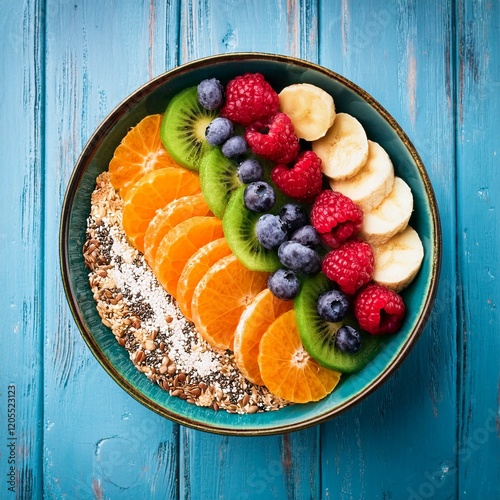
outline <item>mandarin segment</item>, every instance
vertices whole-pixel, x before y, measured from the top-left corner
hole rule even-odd
[[[158,248],[153,266],[153,269],[157,278],[160,283],[172,296],[176,297],[177,291],[177,284],[180,276],[185,265],[191,256],[201,247],[210,242],[223,236],[222,225],[221,221],[214,217],[195,216],[181,222],[168,232],[163,239]]]
[[[221,259],[209,269],[195,289],[192,301],[192,318],[198,331],[212,346],[222,349],[233,349],[234,334],[242,313],[245,308],[254,298],[260,292],[266,287],[268,273],[248,270],[233,254]]]
[[[277,396],[295,403],[305,403],[319,400],[331,393],[340,380],[341,373],[320,366],[305,350],[302,344],[295,319],[295,313],[293,309],[279,316],[269,327],[261,339],[258,361],[262,378],[270,391]]]
[[[287,301],[281,300],[274,296],[270,290],[266,288],[256,296],[252,302],[246,307],[242,314],[235,332],[234,347],[235,360],[238,367],[247,380],[259,385],[265,385],[260,373],[260,368],[258,363],[259,345],[262,337],[270,325],[282,314],[293,308],[293,301]]]
[[[134,127],[129,131],[115,151],[109,166],[110,180],[114,188],[120,191],[120,196],[124,198],[133,184],[146,174],[154,170],[171,166],[178,166],[163,146],[159,132],[162,119],[162,114],[147,115]]]
[[[220,238],[205,245],[193,254],[184,267],[178,281],[176,300],[181,312],[190,320],[192,316],[191,305],[195,288],[212,265],[222,258],[231,254],[231,250],[227,244],[225,238]]]
[[[158,210],[162,208],[175,199],[182,197],[200,193],[201,190],[198,175],[181,167],[166,167],[149,173],[140,179],[130,190],[124,200],[122,215],[122,222],[123,228],[131,244],[141,252],[144,252],[144,237],[148,226]]]
[[[174,200],[158,211],[148,225],[144,238],[144,255],[147,262],[152,268],[159,245],[166,234],[174,227],[181,222],[195,216],[203,216],[212,215],[205,201],[203,194],[200,193],[195,195],[187,196],[180,198]]]

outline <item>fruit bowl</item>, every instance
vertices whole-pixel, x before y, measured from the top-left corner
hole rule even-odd
[[[285,56],[256,53],[236,53],[205,58],[178,67],[152,80],[130,95],[112,111],[91,137],[78,160],[69,183],[63,205],[60,232],[60,257],[63,283],[71,311],[85,341],[96,358],[112,378],[128,393],[148,408],[173,421],[200,430],[227,435],[268,435],[299,430],[325,421],[352,407],[376,389],[394,373],[413,347],[424,327],[431,310],[438,283],[441,252],[441,241],[438,211],[432,187],[424,167],[415,149],[402,129],[383,107],[362,89],[338,74],[309,62]],[[357,373],[342,377],[334,391],[319,402],[290,405],[276,411],[242,415],[200,407],[170,395],[136,369],[125,350],[101,321],[89,283],[89,271],[85,264],[82,249],[86,239],[86,226],[91,207],[91,197],[98,175],[107,170],[115,150],[129,129],[149,114],[163,114],[170,99],[187,87],[194,86],[204,79],[214,77],[225,82],[246,72],[260,72],[277,91],[293,83],[308,83],[322,88],[333,97],[337,111],[351,114],[362,124],[369,139],[378,143],[387,151],[394,165],[395,173],[410,186],[414,199],[414,209],[410,222],[420,237],[424,250],[424,259],[420,270],[411,285],[402,292],[407,312],[402,328],[395,335],[385,336],[377,356]]]

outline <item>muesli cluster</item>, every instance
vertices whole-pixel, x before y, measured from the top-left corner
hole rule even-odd
[[[241,374],[235,364],[233,353],[212,348],[196,331],[193,324],[182,315],[173,299],[159,284],[153,273],[144,260],[144,256],[129,244],[121,226],[122,200],[110,182],[108,172],[104,172],[97,179],[91,202],[92,206],[87,226],[87,239],[84,246],[84,261],[90,270],[89,281],[103,324],[110,328],[118,343],[126,349],[136,368],[170,394],[193,404],[218,410],[223,409],[231,413],[253,413],[280,409],[288,403],[270,393],[267,388],[250,383]]]

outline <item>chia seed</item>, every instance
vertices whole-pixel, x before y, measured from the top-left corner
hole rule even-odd
[[[266,387],[255,385],[246,380],[236,366],[233,352],[213,349],[197,332],[194,325],[183,316],[172,297],[164,290],[145,261],[144,256],[129,244],[121,225],[121,210],[123,202],[109,181],[109,176],[106,171],[96,179],[96,188],[92,196],[91,213],[87,220],[87,239],[83,249],[86,265],[90,268],[89,281],[96,303],[97,309],[104,323],[127,352],[137,369],[172,396],[185,399],[186,403],[234,413],[251,413],[281,409],[290,403],[271,394]]]

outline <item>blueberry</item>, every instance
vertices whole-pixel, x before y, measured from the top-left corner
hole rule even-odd
[[[226,141],[222,146],[222,151],[223,155],[229,158],[242,155],[246,152],[248,146],[246,140],[241,136],[233,136]]]
[[[198,96],[198,100],[201,105],[205,108],[209,110],[214,110],[220,107],[222,104],[224,96],[224,88],[220,81],[214,78],[206,79],[199,83],[197,88]]]
[[[267,285],[270,291],[278,298],[282,300],[291,300],[296,297],[300,289],[300,284],[297,276],[293,271],[285,269],[278,269],[268,277]]]
[[[246,207],[250,210],[256,212],[267,212],[274,206],[275,200],[275,194],[273,188],[267,183],[263,181],[251,182],[245,189],[244,194],[244,202]]]
[[[318,313],[322,318],[329,322],[338,322],[345,316],[349,307],[349,302],[346,295],[339,290],[332,290],[324,293],[319,296],[317,305]]]
[[[278,253],[278,258],[283,265],[289,269],[307,274],[315,274],[319,272],[321,268],[321,259],[316,251],[299,243],[291,241],[286,241],[279,246]]]
[[[299,204],[287,203],[280,210],[279,215],[283,221],[287,223],[290,232],[294,231],[302,226],[306,225],[308,221],[307,215],[303,208]]]
[[[340,350],[346,353],[350,353],[352,354],[358,352],[362,346],[362,342],[360,334],[356,329],[350,326],[346,325],[338,329],[335,339],[335,343]]]
[[[321,242],[319,234],[313,226],[309,225],[304,225],[298,229],[291,235],[290,240],[297,242],[303,245],[308,247],[313,248],[317,247]]]
[[[238,168],[238,176],[242,183],[247,184],[251,182],[262,180],[264,171],[262,165],[255,159],[251,158],[243,161]]]
[[[205,131],[205,136],[208,143],[213,146],[222,144],[233,135],[234,130],[233,127],[233,123],[229,119],[221,117],[217,117],[209,124]]]
[[[270,214],[264,214],[258,219],[256,226],[256,233],[258,241],[267,249],[271,249],[279,247],[287,238],[287,229],[286,225],[278,216]]]

